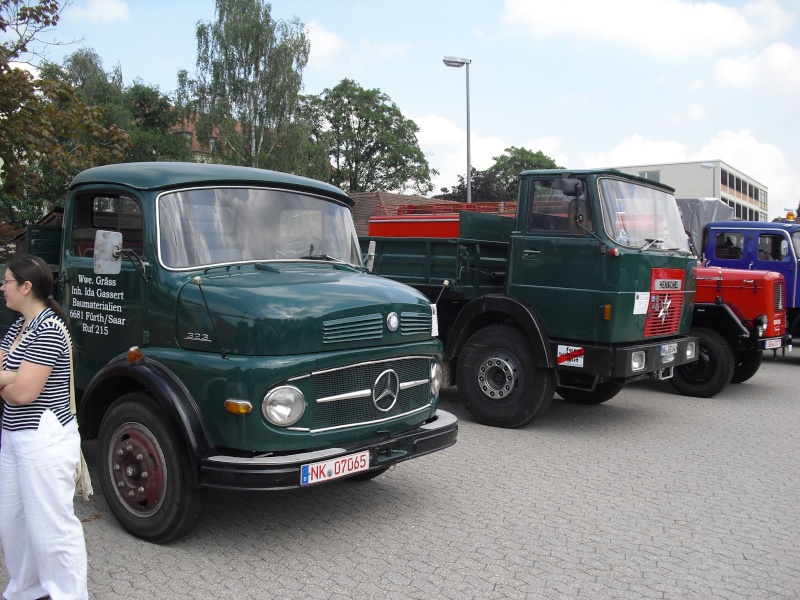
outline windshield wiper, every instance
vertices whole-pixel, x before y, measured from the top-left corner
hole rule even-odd
[[[646,237],[645,241],[646,243],[638,250],[643,251],[644,251],[648,249],[655,244],[660,243],[664,243],[664,240],[660,239],[661,238],[647,239]]]
[[[299,257],[300,259],[313,260],[327,261],[341,263],[346,264],[345,261],[327,254],[317,254],[311,255],[312,254],[304,256]]]

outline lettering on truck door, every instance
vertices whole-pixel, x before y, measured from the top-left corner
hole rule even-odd
[[[94,274],[94,241],[97,230],[118,231],[123,234],[123,247],[135,252],[145,263],[144,232],[141,206],[137,200],[123,195],[111,193],[104,194],[92,193],[75,197],[66,216],[65,249],[62,266],[64,278],[61,283],[61,295],[69,320],[77,355],[83,359],[76,363],[76,385],[81,388],[86,386],[92,373],[103,366],[114,356],[135,345],[143,345],[146,328],[146,285],[135,263],[123,255],[120,274]]]

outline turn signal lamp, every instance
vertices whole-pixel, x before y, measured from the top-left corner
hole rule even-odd
[[[618,248],[612,248],[608,250],[608,254],[613,257],[617,257],[620,256],[620,252]]]
[[[129,364],[133,365],[143,360],[144,356],[141,348],[137,346],[134,346],[128,349],[127,358]]]
[[[604,320],[608,321],[611,320],[612,306],[613,305],[607,304],[603,306],[603,314]]]
[[[224,406],[226,411],[235,415],[242,415],[249,414],[252,410],[252,405],[249,401],[232,399],[226,399]]]

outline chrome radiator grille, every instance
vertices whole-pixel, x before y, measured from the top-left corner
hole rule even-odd
[[[780,282],[776,282],[774,285],[774,311],[780,311],[784,310],[786,305],[785,290],[784,284]]]
[[[341,343],[357,341],[382,339],[384,332],[384,320],[381,314],[369,314],[323,322],[323,343]],[[399,332],[403,335],[414,335],[425,334],[430,335],[432,324],[432,317],[430,313],[406,312],[401,312],[399,316],[400,320]]]
[[[424,408],[430,404],[430,378],[431,358],[424,355],[357,364],[313,374],[315,403],[312,431],[320,431],[387,420]],[[379,409],[373,401],[373,393],[380,377],[387,371],[393,371],[396,375],[396,381],[390,377],[390,395],[380,405],[384,410]],[[386,410],[395,392],[396,401],[392,407]],[[379,383],[379,392],[383,389]],[[395,381],[397,389],[393,387]]]

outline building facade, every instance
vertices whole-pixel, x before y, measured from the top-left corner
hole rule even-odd
[[[675,189],[675,196],[679,198],[703,198],[708,197],[719,198],[735,209],[735,218],[750,221],[768,221],[768,188],[764,185],[721,160],[687,162],[614,167],[623,172],[640,176],[667,184]]]

